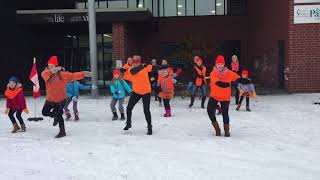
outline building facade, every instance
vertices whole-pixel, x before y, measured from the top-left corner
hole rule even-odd
[[[238,56],[242,68],[249,69],[251,75],[257,84],[267,87],[284,89],[289,92],[315,92],[320,91],[320,24],[319,19],[320,13],[317,9],[320,4],[320,0],[289,0],[285,1],[273,0],[132,0],[96,0],[98,64],[99,85],[104,86],[111,78],[111,71],[118,61],[124,62],[128,56],[135,54],[141,54],[145,62],[149,62],[153,58],[160,60],[164,58],[176,67],[181,67],[185,69],[182,81],[187,81],[189,76],[188,69],[194,55],[202,56],[206,65],[212,68],[216,54],[223,54],[227,59],[228,66],[234,53]],[[4,20],[6,25],[1,31],[0,38],[2,42],[0,48],[2,58],[1,85],[4,86],[8,77],[12,75],[18,76],[23,80],[27,81],[33,57],[37,57],[39,69],[43,69],[50,55],[58,55],[61,65],[72,71],[89,69],[88,17],[86,0],[59,0],[48,3],[38,0],[31,1],[7,4],[2,7],[1,16]],[[298,16],[313,16],[304,18]]]

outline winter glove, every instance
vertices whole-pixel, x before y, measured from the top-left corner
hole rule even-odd
[[[150,81],[154,81],[155,79],[156,78],[152,77],[151,76]]]
[[[76,96],[72,98],[73,103],[74,102],[77,102],[78,100],[78,98]]]
[[[92,72],[88,71],[83,71],[85,77],[91,77],[92,76]]]
[[[92,84],[91,89],[96,90],[94,89],[98,89],[98,87],[94,85],[93,86]]]
[[[6,108],[4,111],[5,114],[8,114],[10,110],[9,108]]]
[[[56,67],[54,67],[50,69],[51,73],[54,74],[62,70],[62,67],[60,66]]]
[[[217,81],[215,84],[220,87],[222,88],[226,88],[230,87],[230,83],[222,82],[221,81]]]
[[[27,114],[29,114],[29,110],[26,108],[22,111],[25,112]]]
[[[116,95],[120,94],[120,91],[115,91],[115,94],[118,94]]]

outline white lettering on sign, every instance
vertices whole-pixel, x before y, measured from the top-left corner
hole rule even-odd
[[[54,14],[54,22],[61,23],[63,23],[65,19],[63,15],[64,14]]]
[[[298,24],[313,23],[320,23],[320,5],[297,5],[295,6],[294,7],[294,24]]]

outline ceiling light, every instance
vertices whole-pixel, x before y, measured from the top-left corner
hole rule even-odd
[[[102,34],[106,37],[111,37],[111,36],[107,34]]]
[[[178,5],[178,8],[182,8],[184,6],[182,5]]]
[[[214,10],[212,11],[210,12],[214,14],[217,12]]]
[[[179,12],[176,14],[180,15],[183,13]]]
[[[218,6],[219,6],[223,5],[220,3],[215,4]]]
[[[142,2],[139,2],[138,7],[140,8],[144,7],[143,6]]]

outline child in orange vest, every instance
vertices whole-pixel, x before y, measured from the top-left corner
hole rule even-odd
[[[195,85],[195,86],[191,95],[191,102],[189,106],[190,107],[192,107],[194,103],[196,93],[198,89],[201,89],[202,98],[201,101],[201,108],[205,108],[204,106],[206,98],[206,78],[205,80],[206,74],[206,68],[203,64],[203,60],[199,57],[198,56],[195,60],[196,64],[194,67],[193,72],[193,81]]]
[[[164,117],[171,117],[170,98],[171,100],[174,96],[174,85],[175,81],[172,76],[169,75],[169,69],[163,69],[159,75],[158,83],[157,83],[161,90],[161,91],[159,94],[159,95],[163,100],[165,111]]]
[[[16,116],[20,124],[22,132],[26,132],[26,127],[22,117],[21,116],[22,112],[28,113],[29,112],[26,106],[26,102],[25,98],[23,94],[23,90],[22,86],[19,81],[16,77],[9,78],[9,82],[7,86],[7,90],[5,91],[6,99],[6,107],[5,112],[9,117],[13,125],[13,128],[12,133],[16,133],[20,128],[15,119],[14,114],[16,114]]]
[[[57,56],[53,56],[49,59],[47,68],[41,73],[41,75],[45,82],[46,86],[46,101],[43,108],[42,112],[43,116],[48,116],[54,118],[53,126],[59,125],[59,133],[54,138],[60,138],[66,136],[63,116],[63,109],[65,105],[67,95],[65,91],[68,82],[82,79],[85,77],[90,77],[92,73],[85,71],[73,73],[67,72],[59,65]]]
[[[255,97],[256,95],[254,86],[252,80],[248,78],[249,74],[250,73],[246,70],[243,70],[241,75],[242,77],[237,81],[238,85],[238,87],[240,94],[240,98],[236,109],[238,112],[241,106],[242,100],[243,102],[244,97],[246,97],[246,111],[251,111],[250,107],[249,106],[250,97]]]

